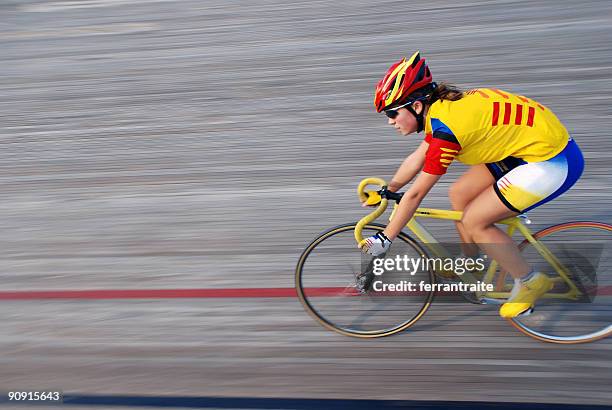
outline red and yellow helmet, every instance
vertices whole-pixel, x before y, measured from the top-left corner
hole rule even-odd
[[[432,83],[432,76],[425,60],[420,58],[420,52],[416,51],[409,60],[403,59],[392,65],[386,73],[383,79],[377,84],[375,92],[374,103],[378,113],[397,103],[402,103],[408,100],[410,95],[416,91]]]

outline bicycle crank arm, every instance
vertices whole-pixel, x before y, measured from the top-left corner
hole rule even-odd
[[[499,299],[483,297],[482,299],[481,297],[481,302],[484,304],[499,305],[501,305],[506,302],[502,299]]]

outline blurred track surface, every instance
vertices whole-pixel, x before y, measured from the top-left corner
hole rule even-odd
[[[612,82],[612,3],[608,1],[559,2],[555,1],[412,2],[386,1],[171,1],[155,0],[27,1],[5,0],[0,4],[0,233],[0,290],[217,288],[292,287],[292,272],[303,245],[324,228],[360,218],[363,214],[353,190],[363,176],[389,176],[420,139],[398,137],[371,108],[373,85],[392,62],[418,48],[429,61],[435,77],[464,87],[493,86],[536,98],[556,112],[583,149],[588,164],[583,178],[569,193],[531,214],[538,227],[580,218],[611,222]],[[1,390],[54,388],[90,394],[107,394],[523,401],[607,404],[612,403],[612,339],[584,346],[553,346],[530,340],[496,317],[495,308],[447,305],[435,306],[412,331],[383,340],[353,340],[325,331],[308,317],[295,299],[222,299],[63,301],[1,301],[0,380]],[[425,206],[446,208],[448,184],[466,168],[458,164],[429,195]],[[435,226],[436,233],[447,234],[449,227]]]

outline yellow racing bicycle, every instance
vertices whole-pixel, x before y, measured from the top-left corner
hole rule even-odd
[[[400,201],[401,194],[388,193],[374,211],[357,222],[337,226],[322,233],[307,246],[299,258],[295,273],[297,295],[307,312],[325,327],[344,335],[363,338],[383,337],[403,331],[414,325],[428,310],[434,298],[451,303],[466,302],[485,305],[503,303],[509,296],[513,280],[493,259],[480,269],[458,272],[456,266],[451,270],[441,265],[418,263],[412,261],[454,260],[448,245],[438,241],[417,219],[426,218],[454,221],[461,220],[462,212],[436,209],[419,208],[406,226],[412,235],[401,232],[384,258],[397,262],[383,268],[381,259],[364,255],[356,246],[365,238],[383,230],[386,226],[373,222],[386,211],[390,200]],[[555,225],[534,233],[526,226],[531,223],[524,214],[497,222],[506,226],[508,234],[519,236],[519,247],[530,264],[553,279],[555,286],[536,303],[535,309],[509,321],[519,331],[541,341],[566,344],[591,342],[612,335],[612,275],[610,263],[612,225],[598,222],[571,222]],[[358,185],[358,196],[363,203],[368,200],[366,187],[373,185],[381,188],[387,183],[379,178],[366,178]]]

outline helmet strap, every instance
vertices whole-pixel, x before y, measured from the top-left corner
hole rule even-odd
[[[419,132],[423,131],[424,127],[424,119],[423,114],[425,110],[425,109],[424,105],[422,110],[420,114],[415,111],[412,106],[413,105],[409,105],[405,107],[416,119],[417,121],[417,132]]]

